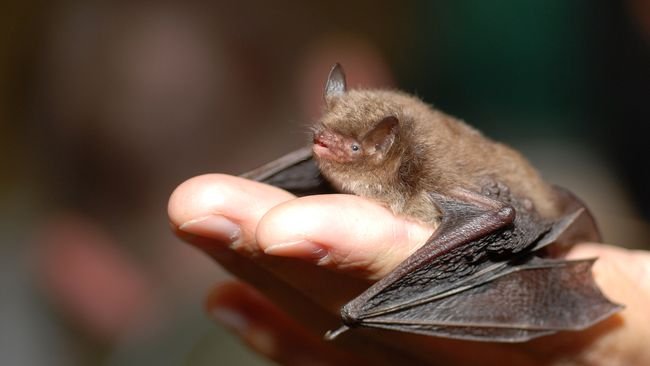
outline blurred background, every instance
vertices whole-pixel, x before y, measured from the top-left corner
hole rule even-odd
[[[373,1],[264,1],[258,0],[199,2],[171,1],[3,1],[0,19],[0,226],[3,234],[0,249],[0,363],[4,365],[267,365],[209,320],[202,310],[203,298],[212,284],[227,277],[213,262],[171,235],[166,216],[167,198],[176,185],[195,175],[213,172],[240,173],[307,143],[307,127],[320,113],[324,79],[334,61],[343,63],[351,86],[400,87],[523,151],[550,181],[570,188],[587,202],[599,220],[606,242],[626,247],[648,249],[650,210],[650,172],[646,128],[650,121],[650,0],[417,1],[383,4]]]

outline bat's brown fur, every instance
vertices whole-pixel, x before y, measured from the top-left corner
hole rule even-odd
[[[380,121],[389,116],[395,116],[399,122],[394,142],[385,155],[375,156],[370,152],[362,159],[341,163],[315,153],[316,159],[323,174],[340,190],[376,200],[390,208],[394,213],[413,218],[426,223],[436,223],[440,218],[440,212],[429,199],[428,192],[447,194],[456,186],[479,193],[485,181],[492,179],[505,184],[516,198],[529,201],[542,217],[556,217],[561,209],[553,189],[543,181],[537,171],[515,150],[487,138],[464,122],[431,107],[417,98],[401,92],[386,90],[350,90],[340,94],[327,97],[327,110],[315,127],[316,134],[324,132],[336,136],[337,141],[359,141]],[[333,149],[344,149],[348,146],[329,146]]]

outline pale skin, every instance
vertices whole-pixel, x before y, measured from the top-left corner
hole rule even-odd
[[[610,365],[650,364],[650,311],[650,256],[648,252],[626,250],[602,244],[580,243],[569,253],[572,258],[599,257],[593,269],[596,281],[609,299],[627,306],[622,312],[584,331],[562,333],[519,344],[502,344],[458,341],[369,330],[352,330],[333,342],[321,341],[322,333],[338,326],[338,308],[376,280],[389,272],[426,241],[433,229],[392,214],[389,210],[369,200],[351,195],[312,196],[297,198],[289,193],[271,186],[227,175],[211,174],[193,178],[180,185],[169,199],[169,214],[172,227],[179,236],[205,252],[238,277],[256,288],[239,281],[218,285],[209,296],[205,306],[214,319],[228,327],[254,350],[277,363],[285,365],[321,364],[325,365],[366,364],[478,364],[559,365],[571,364]]]

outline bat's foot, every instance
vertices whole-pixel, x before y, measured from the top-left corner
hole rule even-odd
[[[331,330],[326,332],[324,336],[325,340],[329,341],[333,340],[341,334],[350,329],[348,326],[343,325],[339,328],[335,330]]]

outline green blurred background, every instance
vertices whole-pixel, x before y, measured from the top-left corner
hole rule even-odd
[[[590,204],[609,243],[648,250],[650,208],[650,155],[646,152],[650,89],[650,0],[406,1],[398,4],[369,1],[242,1],[233,2],[5,1],[0,12],[0,177],[0,213],[3,238],[0,248],[0,363],[4,365],[213,365],[266,364],[204,316],[201,303],[211,284],[229,276],[200,254],[173,237],[167,225],[166,201],[173,188],[188,177],[209,172],[240,173],[307,142],[307,127],[320,111],[322,84],[332,63],[342,62],[353,86],[400,87],[523,151],[550,181],[569,187]]]

